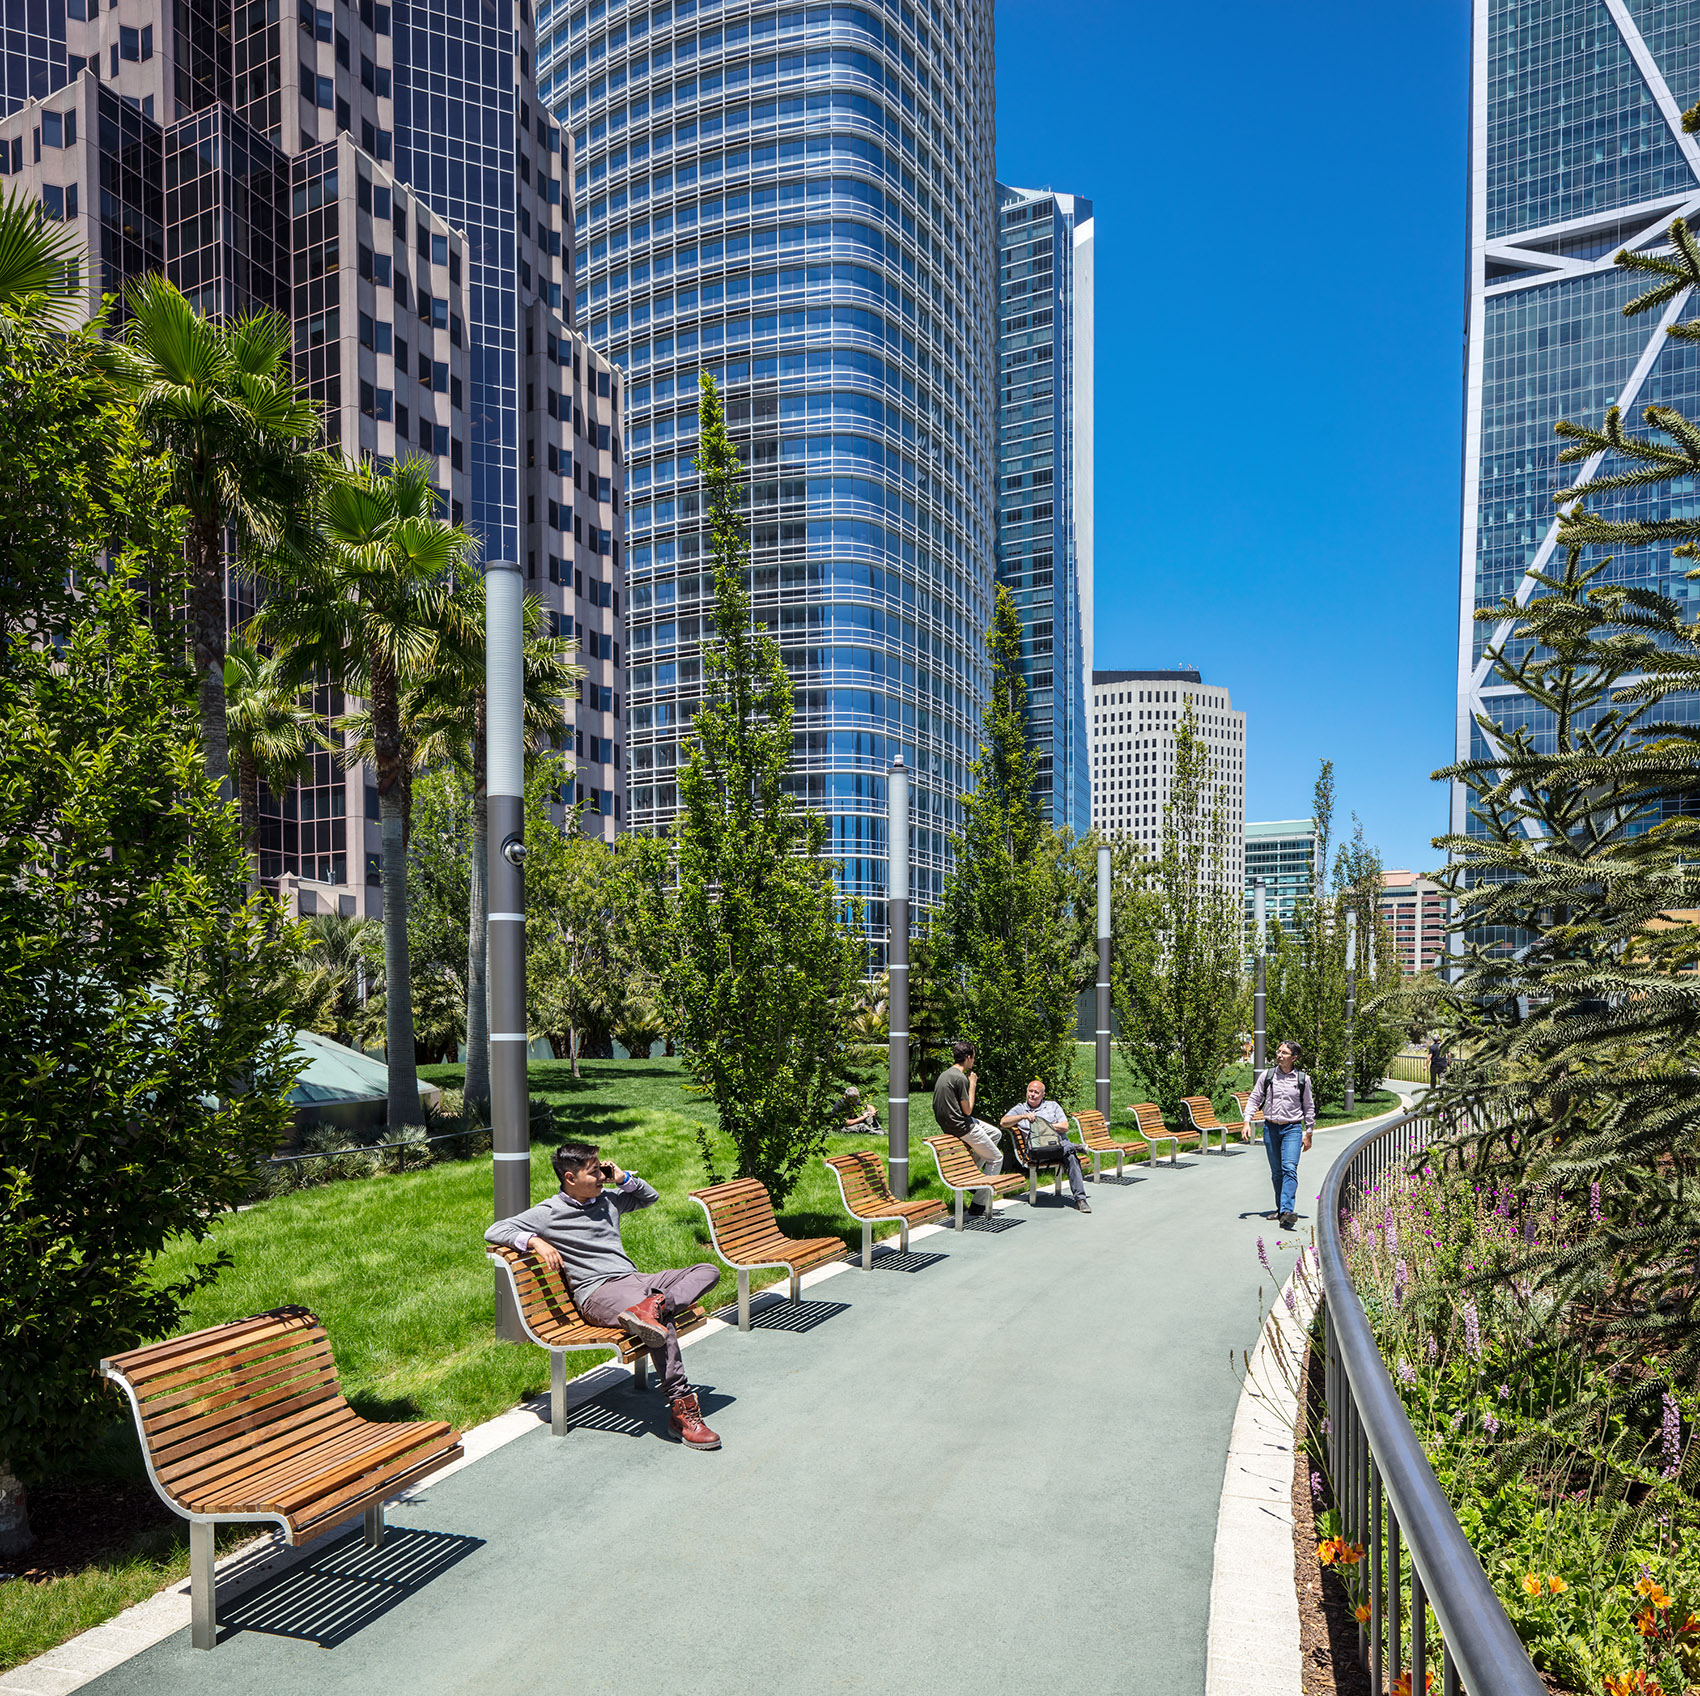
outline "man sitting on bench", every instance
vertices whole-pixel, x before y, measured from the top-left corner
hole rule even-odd
[[[952,1044],[954,1064],[941,1074],[934,1089],[933,1110],[940,1129],[965,1141],[983,1174],[996,1175],[1002,1172],[1003,1158],[999,1129],[972,1116],[977,1088],[976,1051],[974,1044],[960,1039]],[[979,1193],[984,1195],[984,1205],[977,1201],[968,1209],[972,1215],[991,1214],[995,1195],[989,1188]]]
[[[1004,1115],[1001,1124],[1005,1129],[1020,1126],[1027,1141],[1029,1163],[1034,1169],[1066,1162],[1074,1206],[1079,1213],[1090,1213],[1080,1159],[1081,1150],[1069,1141],[1067,1131],[1068,1117],[1060,1105],[1046,1097],[1043,1080],[1035,1079],[1027,1086],[1024,1100]],[[1061,1146],[1048,1153],[1043,1143],[1050,1140],[1041,1128],[1041,1145],[1035,1147],[1035,1124],[1052,1127],[1061,1135]]]
[[[669,1409],[669,1428],[690,1449],[720,1449],[720,1439],[703,1421],[699,1404],[685,1376],[672,1314],[694,1303],[717,1285],[720,1269],[707,1263],[650,1273],[640,1273],[621,1245],[620,1216],[653,1205],[659,1192],[640,1178],[601,1158],[595,1145],[571,1141],[554,1149],[553,1166],[561,1185],[560,1193],[512,1218],[495,1222],[485,1233],[486,1241],[534,1254],[547,1268],[563,1272],[581,1316],[592,1325],[620,1328],[650,1350]]]

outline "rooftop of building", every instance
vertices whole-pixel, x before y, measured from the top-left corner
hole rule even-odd
[[[1125,670],[1103,671],[1093,670],[1092,681],[1094,685],[1134,681],[1161,681],[1202,683],[1201,673],[1195,669],[1184,669],[1162,670]]]
[[[1440,893],[1440,886],[1427,876],[1404,869],[1383,870],[1382,879],[1385,891],[1417,891]]]
[[[1244,826],[1244,834],[1247,839],[1254,837],[1267,838],[1304,838],[1314,836],[1315,830],[1314,818],[1268,821],[1247,821]]]

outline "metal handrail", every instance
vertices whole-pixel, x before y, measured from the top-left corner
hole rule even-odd
[[[1341,1218],[1355,1211],[1367,1185],[1429,1144],[1432,1122],[1419,1110],[1356,1139],[1328,1170],[1319,1199],[1318,1246],[1327,1320],[1328,1445],[1336,1499],[1346,1536],[1369,1550],[1370,1621],[1360,1629],[1360,1648],[1367,1648],[1372,1688],[1392,1687],[1401,1674],[1401,1541],[1411,1557],[1413,1595],[1410,1616],[1410,1690],[1420,1696],[1429,1677],[1424,1602],[1434,1611],[1443,1639],[1443,1691],[1455,1696],[1461,1684],[1473,1696],[1545,1696],[1545,1689],[1434,1473],[1383,1359],[1350,1276],[1341,1235]]]

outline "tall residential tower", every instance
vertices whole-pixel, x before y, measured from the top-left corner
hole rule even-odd
[[[1667,339],[1664,328],[1695,308],[1685,291],[1661,311],[1625,320],[1621,308],[1648,287],[1648,278],[1618,269],[1612,256],[1622,248],[1657,249],[1673,216],[1700,214],[1700,141],[1683,133],[1680,113],[1700,99],[1700,0],[1564,0],[1560,4],[1474,0],[1465,433],[1459,614],[1456,750],[1460,759],[1490,754],[1473,716],[1539,727],[1543,712],[1488,674],[1482,650],[1509,630],[1473,621],[1474,610],[1531,589],[1529,572],[1549,567],[1557,540],[1555,494],[1610,465],[1559,466],[1554,426],[1561,418],[1596,425],[1614,402],[1632,419],[1650,402],[1700,413],[1700,350]],[[1665,546],[1617,549],[1610,579],[1693,597]],[[1596,505],[1604,517],[1656,519],[1686,509],[1690,498],[1678,484],[1603,496]],[[1451,829],[1469,829],[1467,791],[1453,787]],[[1692,716],[1700,702],[1673,698],[1664,712]]]
[[[826,813],[848,893],[866,899],[873,932],[883,929],[886,769],[899,750],[913,773],[914,899],[924,906],[939,894],[988,682],[984,650],[993,568],[992,492],[996,290],[991,3],[784,7],[760,0],[597,3],[548,13],[540,50],[547,94],[574,145],[579,327],[629,380],[631,823],[664,833],[676,814],[680,745],[702,692],[701,654],[713,584],[694,460],[699,373],[709,370],[721,384],[733,436],[750,465],[754,615],[778,635],[796,691],[793,793]]]
[[[1095,231],[1092,203],[1076,195],[999,186],[998,575],[1020,607],[1031,731],[1039,753],[1039,790],[1054,823],[1083,835],[1090,826],[1092,798],[1087,696],[1092,669],[1093,549],[1093,283]]]

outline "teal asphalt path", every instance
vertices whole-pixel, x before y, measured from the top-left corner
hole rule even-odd
[[[802,1309],[758,1297],[758,1329],[721,1332],[685,1349],[685,1364],[724,1450],[697,1454],[666,1440],[661,1398],[616,1387],[585,1407],[568,1439],[530,1432],[392,1511],[390,1539],[371,1554],[349,1538],[221,1608],[220,1646],[196,1653],[184,1630],[84,1687],[103,1696],[259,1696],[614,1693],[630,1696],[789,1696],[814,1691],[1194,1695],[1202,1690],[1217,1506],[1240,1384],[1228,1356],[1253,1345],[1275,1284],[1256,1258],[1259,1235],[1284,1279],[1299,1245],[1258,1213],[1272,1203],[1264,1149],[1238,1146],[1124,1186],[1088,1185],[1094,1212],[1084,1218],[1042,1190],[1038,1207],[1006,1202],[999,1229],[930,1235],[911,1244],[917,1269],[847,1270],[805,1290]],[[1304,1241],[1326,1165],[1356,1131],[1320,1132],[1299,1173]]]

